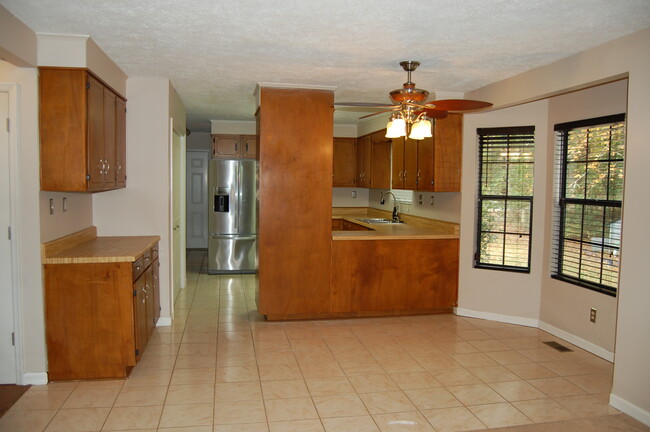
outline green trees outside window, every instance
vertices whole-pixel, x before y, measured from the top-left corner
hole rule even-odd
[[[474,266],[478,268],[485,268],[529,272],[531,239],[534,161],[534,125],[523,127],[493,128],[477,128],[479,139],[479,173],[477,217],[477,239]]]
[[[555,227],[556,235],[553,260],[553,276],[557,278],[611,295],[616,295],[620,262],[621,216],[623,194],[625,135],[625,114],[610,116],[555,125],[558,152],[557,163],[560,175]]]

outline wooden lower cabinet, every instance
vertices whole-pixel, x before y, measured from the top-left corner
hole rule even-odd
[[[365,316],[372,315],[409,314],[440,312],[447,312],[457,305],[459,239],[414,239],[412,240],[337,240],[332,242],[332,280],[330,302],[330,309],[332,314]]]
[[[133,263],[129,262],[67,264],[44,264],[46,335],[48,358],[48,373],[50,381],[82,379],[125,378],[142,355],[160,312],[160,303],[158,281],[158,265],[156,244]]]

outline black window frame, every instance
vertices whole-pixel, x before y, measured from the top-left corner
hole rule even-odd
[[[564,258],[564,244],[563,240],[567,239],[565,222],[567,205],[578,205],[594,207],[602,207],[604,216],[606,208],[620,208],[622,212],[623,196],[621,192],[621,200],[576,198],[567,198],[567,179],[569,140],[568,133],[580,129],[602,127],[611,124],[626,123],[626,113],[617,114],[557,124],[554,127],[559,156],[556,160],[556,168],[559,174],[557,191],[555,201],[555,212],[553,224],[554,230],[554,244],[552,250],[552,278],[611,296],[616,298],[618,291],[618,277],[616,287],[609,286],[562,273]],[[605,247],[604,236],[601,244],[583,240],[570,239],[579,243],[582,251],[582,245],[587,245]],[[624,173],[625,156],[621,159],[611,159],[611,141],[609,142],[610,158],[597,161],[618,162],[622,162]],[[620,237],[619,246],[605,245],[611,249],[616,249],[620,258]],[[604,259],[601,255],[600,272],[602,282]],[[626,145],[626,125],[624,124],[624,154]],[[583,209],[581,230],[584,230],[585,218]],[[579,260],[581,267],[583,258],[581,253]],[[620,279],[620,267],[618,274]]]
[[[533,157],[531,162],[524,162],[532,165],[533,177],[531,181],[531,191],[533,190],[534,174],[535,130],[535,126],[515,126],[509,127],[477,128],[479,142],[478,177],[476,234],[475,250],[473,267],[479,269],[497,270],[521,273],[530,273],[531,267],[532,237],[533,211],[533,195],[509,195],[507,191],[505,195],[483,194],[483,183],[484,155],[486,150],[488,137],[504,136],[505,142],[509,143],[512,136],[523,136],[528,135],[528,142],[531,146]],[[482,238],[484,233],[491,233],[504,236],[504,242],[502,258],[502,263],[506,260],[505,253],[506,247],[505,236],[510,235],[522,235],[522,233],[511,233],[506,231],[507,218],[504,214],[504,231],[491,231],[483,230],[483,202],[487,200],[503,200],[506,210],[508,202],[521,202],[528,203],[529,211],[528,232],[527,230],[528,244],[526,266],[518,266],[481,262]],[[508,175],[511,162],[508,160],[506,172],[506,179]],[[510,185],[507,179],[506,184]],[[508,149],[510,144],[506,144]]]

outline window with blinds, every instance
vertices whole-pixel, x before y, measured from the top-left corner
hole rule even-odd
[[[554,221],[554,242],[552,276],[559,279],[610,295],[615,296],[617,291],[620,260],[621,219],[624,173],[625,127],[625,114],[609,116],[555,125],[556,136],[557,198]]]
[[[530,258],[533,194],[534,154],[534,125],[523,127],[491,128],[477,128],[479,140],[479,158],[477,220],[477,239],[474,264],[476,268],[494,269],[526,272],[530,272]]]

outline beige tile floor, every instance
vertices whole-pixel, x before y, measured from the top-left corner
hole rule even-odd
[[[256,313],[254,298],[254,276],[211,276],[204,273],[204,252],[188,253],[188,287],[178,296],[173,326],[156,328],[141,361],[127,380],[55,383],[32,387],[0,421],[0,431],[23,432],[54,431],[319,432],[464,431],[561,421],[578,421],[577,430],[585,430],[582,422],[599,416],[624,417],[607,404],[611,384],[612,364],[537,329],[448,315],[268,323]],[[573,349],[570,353],[560,353],[541,343],[553,339]]]

